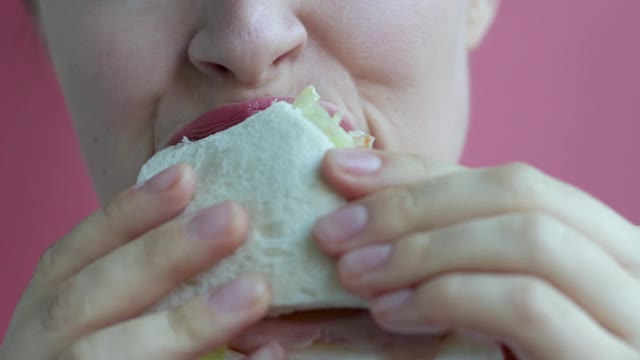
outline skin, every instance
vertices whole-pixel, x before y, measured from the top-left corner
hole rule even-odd
[[[116,1],[42,0],[40,6],[40,25],[71,112],[99,197],[103,203],[134,182],[139,169],[174,133],[199,115],[225,103],[268,95],[296,96],[307,85],[314,84],[321,96],[352,115],[356,126],[376,136],[378,147],[425,155],[455,163],[464,144],[468,120],[468,93],[467,52],[486,29],[492,13],[490,7],[482,22],[474,23],[471,13],[496,1],[470,1],[404,0],[385,5],[371,0],[308,2],[290,0],[266,1],[195,1],[178,3],[172,0],[120,0]],[[354,14],[342,18],[336,14]]]
[[[186,279],[214,265],[244,241],[250,225],[245,211],[235,203],[221,204],[186,218],[175,218],[187,204],[196,185],[192,169],[184,165],[175,166],[142,186],[132,186],[141,165],[178,129],[219,104],[267,95],[294,95],[308,84],[315,84],[322,96],[352,115],[355,125],[377,137],[376,151],[335,151],[328,153],[321,170],[328,182],[351,203],[319,221],[314,233],[322,250],[337,259],[342,281],[348,289],[371,300],[371,312],[380,325],[394,332],[430,334],[452,330],[476,333],[509,344],[520,357],[530,359],[579,358],[638,358],[640,345],[640,294],[637,276],[640,272],[639,229],[587,194],[522,164],[485,169],[467,169],[456,165],[464,143],[468,119],[468,52],[481,41],[498,7],[497,0],[306,1],[226,0],[215,1],[125,0],[42,0],[38,5],[38,23],[65,94],[102,207],[45,253],[19,305],[0,350],[1,359],[67,359],[126,358],[191,359],[226,342],[263,316],[269,304],[269,287],[258,275],[248,275],[174,310],[141,316],[146,309]],[[283,360],[287,354],[276,344],[268,344],[249,358]]]

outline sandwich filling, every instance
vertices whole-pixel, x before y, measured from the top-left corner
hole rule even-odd
[[[372,359],[416,360],[417,359],[433,359],[443,338],[439,337],[393,334],[385,331],[375,324],[370,315],[365,310],[332,310],[305,312],[263,320],[249,329],[229,344],[229,348],[234,349],[245,354],[256,350],[262,346],[275,342],[281,345],[287,352],[294,353],[312,349],[324,348],[326,350],[332,348],[339,348],[342,352],[375,355]]]
[[[320,97],[313,86],[309,86],[300,93],[292,105],[296,109],[300,110],[305,118],[312,123],[329,138],[336,147],[358,147],[371,148],[373,144],[374,138],[361,131],[345,131],[340,124],[342,120],[342,114],[336,113],[331,117],[320,103]]]
[[[270,343],[277,343],[284,348],[289,360],[454,360],[497,360],[512,359],[500,346],[477,339],[467,338],[451,333],[438,336],[422,335],[393,334],[380,329],[365,310],[332,310],[328,312],[322,311],[310,311],[266,319],[251,327],[241,335],[232,341],[226,349],[218,350],[198,360],[228,360],[245,359],[246,355]]]

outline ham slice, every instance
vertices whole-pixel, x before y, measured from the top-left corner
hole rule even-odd
[[[230,344],[231,348],[247,354],[271,342],[276,342],[285,348],[291,360],[314,360],[327,358],[333,351],[340,354],[334,358],[342,360],[454,360],[503,360],[502,352],[497,345],[482,343],[476,340],[464,339],[455,335],[430,336],[418,335],[400,335],[387,332],[379,328],[367,313],[362,312],[348,317],[324,320],[320,319],[308,321],[292,321],[275,318],[265,320],[253,326]]]

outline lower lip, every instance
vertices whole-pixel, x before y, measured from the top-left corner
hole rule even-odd
[[[223,105],[215,109],[200,116],[194,121],[180,130],[168,141],[167,146],[171,146],[179,143],[185,137],[191,141],[196,141],[225,130],[241,123],[253,115],[267,108],[276,101],[281,101],[289,103],[293,103],[296,98],[290,97],[264,97],[245,101]],[[322,101],[320,102],[331,116],[339,112],[337,107],[333,104]],[[348,132],[356,129],[349,120],[343,117],[340,126]]]

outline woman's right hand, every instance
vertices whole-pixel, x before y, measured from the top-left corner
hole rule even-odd
[[[237,279],[205,296],[197,297],[184,305],[167,311],[144,315],[145,311],[184,281],[209,268],[229,254],[245,240],[249,226],[247,213],[237,204],[225,203],[202,210],[189,217],[178,217],[191,198],[195,187],[195,174],[189,165],[177,165],[166,170],[141,186],[134,186],[121,193],[102,209],[94,213],[48,250],[42,257],[31,281],[17,306],[0,350],[0,360],[75,359],[144,359],[191,360],[226,343],[240,331],[264,316],[271,300],[268,285],[261,277],[247,276]],[[277,346],[263,349],[259,358],[274,359],[284,358]]]

